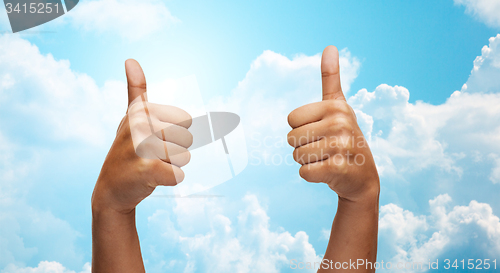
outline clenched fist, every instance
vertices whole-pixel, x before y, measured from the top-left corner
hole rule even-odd
[[[147,102],[146,91],[146,80],[140,65],[134,60],[127,60],[125,65],[128,85],[128,97],[129,101],[128,114],[124,118],[119,126],[115,140],[106,158],[94,190],[92,198],[92,205],[94,209],[112,209],[119,212],[127,213],[134,209],[138,203],[151,194],[157,185],[172,186],[176,185],[184,179],[184,173],[180,168],[189,162],[190,155],[187,149],[192,143],[193,138],[188,128],[191,124],[191,118],[188,113],[176,107],[160,105]]]
[[[298,108],[291,112],[288,117],[288,121],[293,130],[288,135],[288,143],[295,148],[293,155],[295,160],[302,165],[299,172],[301,177],[310,182],[324,182],[342,198],[348,200],[356,201],[367,196],[378,196],[379,188],[379,179],[373,157],[366,141],[358,125],[354,111],[347,103],[342,91],[340,82],[339,59],[338,50],[333,46],[329,46],[324,50],[321,63],[323,98],[321,102],[312,103]]]
[[[125,64],[128,87],[128,110],[120,125],[114,142],[106,158],[95,186],[92,199],[92,272],[105,273],[119,272],[124,273],[141,273],[145,272],[140,249],[140,245],[135,223],[135,208],[142,200],[151,194],[158,185],[173,186],[181,182],[184,178],[184,173],[180,168],[190,160],[190,154],[187,148],[192,144],[193,138],[188,129],[192,121],[188,113],[176,107],[155,104],[147,102],[146,89],[146,81],[141,66],[134,60],[127,60]]]

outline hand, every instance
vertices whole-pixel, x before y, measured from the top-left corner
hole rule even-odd
[[[187,129],[191,124],[191,117],[187,112],[175,107],[158,105],[147,102],[146,97],[146,80],[140,65],[134,60],[127,60],[125,64],[128,86],[129,114],[124,117],[118,129],[115,140],[105,160],[92,195],[92,208],[96,210],[109,209],[122,213],[127,213],[133,210],[141,201],[152,193],[156,186],[162,185],[167,186],[173,186],[184,180],[184,173],[180,168],[189,162],[190,154],[187,149],[192,143],[192,136]],[[147,145],[141,146],[143,154],[149,154],[149,157],[139,157],[136,153],[131,133],[131,126],[133,134],[142,128],[157,128],[158,132],[153,132],[157,138],[147,138]],[[133,114],[146,108],[151,116],[149,124],[147,119],[133,118]],[[168,156],[167,150],[175,152],[174,156]]]
[[[379,179],[373,157],[366,141],[357,123],[356,117],[352,108],[348,105],[341,89],[338,50],[333,46],[329,46],[324,50],[321,63],[323,101],[309,104],[296,109],[289,114],[288,121],[293,130],[288,135],[288,143],[295,148],[293,155],[295,160],[302,165],[299,172],[301,177],[310,182],[324,182],[343,199],[354,201],[361,200],[367,196],[373,196],[378,198],[379,188]]]

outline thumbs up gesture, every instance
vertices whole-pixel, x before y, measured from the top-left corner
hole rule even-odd
[[[358,125],[354,111],[347,103],[341,88],[338,50],[333,46],[328,46],[323,53],[321,63],[323,98],[321,102],[312,103],[298,108],[291,112],[288,117],[288,121],[293,130],[288,135],[288,143],[295,148],[293,155],[295,161],[302,165],[299,171],[301,177],[310,182],[324,182],[343,199],[357,201],[369,196],[378,196],[379,188],[379,179],[373,157],[366,141]]]
[[[147,102],[146,81],[140,64],[134,60],[127,60],[125,64],[128,86],[128,110],[120,125],[114,142],[106,158],[94,190],[92,198],[92,208],[98,210],[104,208],[126,213],[132,211],[138,203],[151,194],[157,185],[174,186],[181,182],[184,178],[184,173],[180,168],[188,163],[191,155],[187,149],[192,143],[193,138],[188,129],[191,124],[191,117],[187,112],[175,107],[155,104]]]

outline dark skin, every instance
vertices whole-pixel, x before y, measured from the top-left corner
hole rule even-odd
[[[302,165],[299,171],[300,175],[307,181],[316,183],[321,182],[328,184],[331,189],[337,193],[339,198],[337,212],[332,225],[330,238],[324,258],[330,265],[339,262],[347,267],[350,261],[360,259],[375,263],[377,250],[378,218],[379,196],[380,187],[377,169],[370,150],[357,123],[356,117],[352,108],[348,105],[341,89],[338,51],[333,45],[324,49],[321,66],[323,93],[323,101],[300,107],[291,112],[288,119],[293,130],[288,135],[288,143],[295,148],[293,155],[295,160]],[[375,272],[369,267],[363,266],[355,269],[342,269],[341,272]],[[330,267],[321,269],[317,272],[336,271]]]
[[[92,198],[92,221],[93,247],[92,268],[93,272],[145,272],[144,268],[135,223],[135,207],[145,198],[150,195],[157,186],[174,186],[183,180],[184,174],[180,167],[172,164],[167,159],[145,159],[137,156],[134,148],[129,125],[129,117],[125,116],[119,126],[115,140],[106,158],[95,186]],[[129,105],[136,98],[146,92],[146,81],[140,65],[134,60],[127,60],[125,65],[127,74]],[[187,128],[191,122],[191,118],[185,111],[170,106],[168,114],[160,117],[164,120],[183,127],[185,131],[177,136],[169,136],[170,144],[175,143],[190,146],[190,142],[186,143]]]
[[[324,258],[331,262],[349,263],[350,259],[355,261],[361,259],[375,263],[377,250],[379,179],[371,152],[358,126],[354,112],[347,103],[341,89],[338,50],[330,45],[324,50],[321,64],[323,92],[323,101],[303,106],[291,112],[288,119],[292,130],[288,135],[288,142],[295,148],[294,159],[302,165],[299,171],[300,175],[309,182],[324,182],[339,195],[337,212],[333,223],[329,242]],[[129,117],[125,116],[118,129],[116,138],[107,156],[96,184],[92,198],[92,222],[93,244],[92,271],[99,273],[117,272],[128,273],[136,273],[145,272],[135,222],[135,207],[158,186],[173,186],[182,181],[184,175],[179,164],[175,165],[164,159],[145,159],[136,155],[130,131]],[[146,81],[140,65],[135,60],[126,60],[129,103],[146,92]],[[181,109],[169,108],[163,119],[186,128],[190,125],[191,117]],[[190,146],[185,143],[186,135],[168,135],[169,141],[179,145]],[[356,270],[342,269],[341,272],[375,272],[371,269],[362,266]],[[318,272],[334,271],[335,269],[320,268]],[[188,160],[180,160],[185,164]]]

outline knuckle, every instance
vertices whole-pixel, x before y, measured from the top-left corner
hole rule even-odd
[[[159,171],[163,168],[164,168],[165,164],[163,161],[159,160],[150,160],[150,162],[145,164],[149,165],[148,166],[148,169],[154,172],[158,172]]]
[[[352,109],[345,101],[341,100],[327,100],[329,101],[324,101],[327,114],[334,115],[334,114],[351,115],[352,113]]]
[[[331,135],[341,135],[343,132],[348,131],[349,127],[348,129],[349,126],[343,118],[336,117],[338,118],[332,118],[328,119],[327,123],[326,123],[328,127],[327,130],[328,134]]]
[[[345,146],[344,144],[344,150],[347,151],[352,151],[353,149],[353,144],[351,140],[350,142],[350,137],[348,141],[347,139]]]
[[[343,155],[345,155],[345,153],[352,150],[353,149],[353,145],[351,137],[348,135],[343,135],[339,137],[339,152]]]
[[[345,161],[340,167],[338,171],[339,171],[340,174],[344,176],[348,174],[349,169],[347,164],[346,163]]]
[[[349,105],[344,101],[339,101],[338,106],[338,111],[344,114],[351,114],[351,109]]]
[[[138,173],[142,174],[149,173],[152,169],[153,171],[157,168],[155,160],[150,160],[142,158],[139,158],[139,159],[136,165],[137,171]]]
[[[327,173],[331,172],[332,164],[330,164],[330,161],[326,161],[322,163],[319,167],[319,171],[323,173]]]
[[[334,76],[338,74],[339,74],[339,70],[338,66],[326,66],[325,68],[324,66],[322,73],[321,71],[322,77],[329,77]]]
[[[335,173],[339,175],[346,175],[348,171],[348,167],[347,160],[345,157],[342,157],[342,160],[338,162],[336,162],[335,167]]]
[[[147,89],[147,85],[146,82],[141,79],[137,79],[132,77],[133,78],[128,79],[129,81],[128,83],[129,87],[138,88],[146,90]]]
[[[327,122],[328,130],[330,133],[334,133],[338,130],[339,126],[339,125],[336,119],[332,118],[329,118]]]
[[[353,130],[353,127],[351,123],[348,118],[344,117],[338,117],[333,119],[328,123],[330,124],[330,128],[337,134],[341,135],[342,136],[345,134],[351,135]]]
[[[143,104],[135,103],[130,106],[129,105],[128,114],[131,115],[136,115],[142,111],[143,111],[144,107],[141,105]]]
[[[143,149],[147,151],[154,151],[156,150],[156,146],[154,145],[153,141],[144,141],[139,145],[142,145]],[[148,140],[152,139],[150,138],[148,139],[146,140]]]
[[[339,117],[336,119],[338,124],[339,124],[342,128],[347,129],[345,128],[350,129],[352,130],[352,126],[348,118],[346,117]]]
[[[327,113],[328,114],[330,114],[336,112],[335,100],[328,100],[324,101],[325,104],[325,106],[324,106]]]

